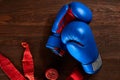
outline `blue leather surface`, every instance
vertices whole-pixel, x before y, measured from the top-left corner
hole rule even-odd
[[[91,69],[93,68],[88,68],[97,58],[99,54],[98,51],[95,40],[94,39],[92,32],[90,28],[86,23],[78,21],[74,21],[70,23],[63,29],[63,30],[61,34],[61,38],[63,43],[67,45],[66,46],[69,52],[75,59],[81,63],[83,64],[81,65],[87,65],[89,66],[85,68],[88,69],[86,68]]]
[[[57,15],[52,28],[52,32],[55,33],[56,33],[57,30],[59,26],[59,24],[62,18],[63,18],[67,11],[69,7],[67,6],[69,5],[64,5],[60,10]]]
[[[78,2],[73,2],[69,4],[69,6],[71,9],[74,16],[75,16],[80,20],[84,22],[89,23],[92,19],[92,11],[88,8],[90,7],[88,7],[82,3]]]

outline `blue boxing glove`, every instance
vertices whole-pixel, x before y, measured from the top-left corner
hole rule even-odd
[[[65,44],[68,51],[76,60],[80,62],[83,67],[84,71],[89,74],[93,74],[97,72],[100,68],[102,64],[101,58],[97,48],[97,46],[94,39],[92,32],[90,28],[86,23],[78,21],[74,21],[70,23],[63,29],[63,30],[61,34],[61,38],[63,43]]]
[[[49,38],[47,42],[46,47],[50,49],[55,53],[61,56],[65,53],[63,52],[66,51],[66,47],[65,46],[61,41],[61,33],[65,26],[72,21],[77,21],[75,20],[86,22],[84,23],[89,23],[92,19],[92,13],[90,9],[85,5],[79,2],[72,2],[72,3],[64,5],[60,10],[57,15],[54,23],[52,29],[52,33],[53,33]]]

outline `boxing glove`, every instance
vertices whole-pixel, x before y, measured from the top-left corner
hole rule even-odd
[[[66,26],[63,30],[61,34],[61,39],[64,44],[65,44],[68,51],[76,60],[80,62],[83,67],[84,71],[89,74],[93,74],[97,72],[100,68],[102,64],[101,58],[97,48],[97,46],[94,39],[92,32],[90,28],[86,23],[78,21],[74,21],[72,22],[67,25]]]
[[[77,21],[75,20],[86,22],[84,23],[89,23],[91,21],[92,17],[92,13],[90,9],[85,5],[79,2],[72,2],[72,3],[64,5],[60,10],[57,15],[52,28],[52,33],[53,33],[49,38],[47,42],[46,47],[50,49],[55,53],[61,56],[62,55],[64,54],[64,51],[66,51],[66,47],[64,45],[61,41],[61,40],[60,36],[62,31],[67,24],[72,21]]]

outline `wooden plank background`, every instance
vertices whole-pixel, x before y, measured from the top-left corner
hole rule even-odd
[[[34,59],[35,67],[35,77],[39,80],[45,80],[44,75],[45,70],[49,67],[58,67],[59,69],[60,75],[59,80],[65,80],[65,79],[70,73],[72,68],[78,64],[78,62],[72,58],[69,54],[67,54],[62,58],[59,57],[52,53],[49,49],[45,48],[45,45],[49,35],[51,34],[51,28],[58,10],[65,4],[70,2],[73,0],[0,0],[0,51],[4,56],[8,57],[20,72],[23,73],[22,68],[21,60],[22,58],[24,49],[20,45],[22,41],[27,41],[30,45],[31,51]],[[87,75],[86,80],[120,80],[119,75],[120,77],[120,0],[79,0],[90,7],[93,13],[93,19],[90,25],[93,32],[103,61],[103,66],[99,72],[97,74],[93,75]],[[9,79],[0,68],[0,80],[9,80]]]

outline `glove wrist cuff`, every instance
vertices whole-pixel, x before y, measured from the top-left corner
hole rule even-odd
[[[61,49],[61,45],[62,43],[60,37],[55,35],[55,34],[51,36],[50,36],[46,45],[46,47],[52,50],[53,52],[54,53],[60,56],[62,56],[64,54],[64,50]]]
[[[82,65],[86,73],[90,74],[94,74],[95,73],[99,70],[100,70],[102,63],[101,56],[99,55],[97,59],[92,63],[91,64],[87,64],[83,65],[85,64]]]

